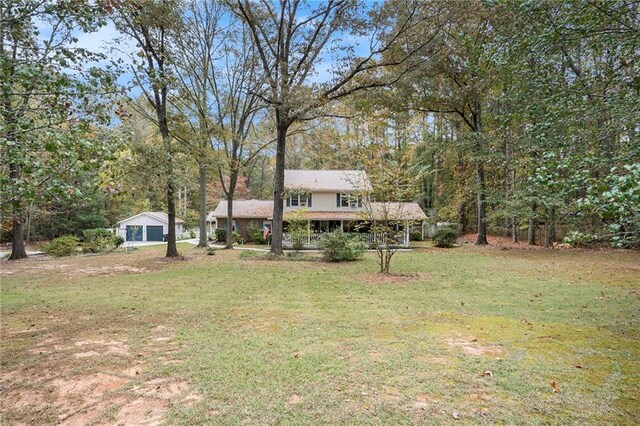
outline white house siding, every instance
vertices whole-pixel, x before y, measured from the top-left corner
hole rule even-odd
[[[312,205],[308,210],[315,211],[359,211],[363,210],[362,208],[346,207],[337,207],[336,202],[337,192],[312,192]],[[286,203],[285,206],[284,211],[293,211],[298,209],[301,207],[286,207]]]
[[[168,234],[168,224],[164,223],[156,218],[149,215],[143,214],[118,223],[117,234],[126,239],[126,230],[127,226],[142,226],[142,240],[147,242],[147,226],[163,226],[163,235]],[[176,230],[176,235],[179,236],[183,233],[183,224],[176,224],[175,228]]]

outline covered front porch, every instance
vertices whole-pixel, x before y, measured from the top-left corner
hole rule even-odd
[[[372,231],[370,222],[363,220],[309,220],[307,232],[302,236],[305,248],[312,249],[316,248],[323,234],[335,232],[343,232],[361,238],[364,243],[369,247],[373,247],[383,241],[387,241],[396,246],[406,248],[410,247],[410,232],[414,229],[422,229],[422,225],[411,221],[398,222],[393,225],[392,229],[385,233]],[[284,225],[285,232],[283,234],[283,246],[290,249],[293,246],[292,235],[288,232],[287,221]]]

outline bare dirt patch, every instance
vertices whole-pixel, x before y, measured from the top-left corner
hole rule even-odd
[[[134,274],[140,274],[148,272],[150,271],[148,269],[141,267],[135,267],[127,265],[116,265],[112,266],[93,267],[81,268],[75,268],[69,271],[65,271],[65,275],[78,276],[109,276],[127,274],[125,275]]]
[[[161,424],[166,407],[166,403],[160,400],[145,398],[138,398],[128,403],[121,407],[116,417],[117,423],[119,424],[132,425],[157,425]]]
[[[412,405],[412,408],[418,410],[426,410],[429,406],[429,404],[434,401],[433,400],[428,394],[424,393],[419,393],[415,395],[415,399]]]
[[[109,374],[101,373],[70,379],[56,379],[51,384],[55,389],[57,396],[57,402],[60,406],[71,408],[75,406],[79,403],[82,405],[89,404],[96,402],[103,397],[105,393],[116,390],[130,381],[124,378]]]
[[[291,405],[302,404],[300,403],[304,402],[304,397],[295,393],[291,395],[288,401],[288,404]]]
[[[381,361],[383,358],[383,354],[380,352],[375,351],[369,353],[369,357],[374,361]]]
[[[173,330],[161,326],[153,328],[144,348],[145,357],[131,352],[130,342],[101,337],[102,331],[69,340],[50,333],[40,337],[34,337],[31,346],[21,349],[34,356],[41,356],[42,362],[36,368],[19,363],[3,369],[0,379],[0,410],[9,424],[60,424],[69,426],[92,424],[122,424],[153,425],[163,423],[166,411],[172,406],[190,406],[202,400],[202,396],[191,390],[188,382],[174,377],[157,378],[148,374],[156,369],[150,360],[168,363],[175,360],[179,347],[173,350]],[[61,367],[60,362],[70,358],[74,368]],[[99,372],[94,371],[97,365],[103,365]]]
[[[447,342],[450,348],[460,350],[467,355],[472,356],[499,356],[504,354],[503,350],[500,346],[492,345],[484,345],[479,343],[477,339],[470,337],[461,337],[447,339]]]
[[[126,356],[129,355],[129,347],[126,343],[114,340],[106,341],[108,340],[97,339],[99,340],[84,340],[76,341],[74,345],[82,351],[73,355],[77,358],[87,357],[89,356],[101,354],[114,354]]]
[[[170,400],[174,399],[188,392],[189,387],[187,383],[183,381],[174,381],[164,378],[159,378],[144,383],[142,387],[138,388],[134,388],[134,392],[145,396]]]
[[[85,352],[80,352],[73,354],[74,358],[84,358],[100,355],[100,353],[95,351],[89,351]]]
[[[57,274],[68,276],[107,276],[120,275],[139,274],[149,272],[148,268],[122,264],[115,264],[99,265],[105,261],[98,256],[90,256],[86,257],[82,256],[74,258],[72,263],[59,263],[58,259],[45,256],[36,256],[17,263],[6,264],[11,268],[0,268],[0,276],[8,276],[26,272],[42,272],[51,271]]]
[[[424,280],[429,278],[429,274],[419,273],[402,273],[394,274],[372,273],[369,273],[360,275],[360,280],[366,284],[402,284],[415,281]]]

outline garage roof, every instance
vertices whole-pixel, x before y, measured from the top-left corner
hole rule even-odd
[[[168,223],[168,215],[163,212],[142,212],[135,215],[117,222],[119,224],[133,219],[143,215],[149,216],[163,223]],[[176,224],[183,223],[185,222],[183,220],[176,217]]]

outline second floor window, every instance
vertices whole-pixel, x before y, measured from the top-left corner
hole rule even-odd
[[[362,196],[355,194],[336,194],[336,207],[352,207],[350,208],[362,207]]]
[[[290,195],[286,200],[286,207],[312,207],[312,199],[311,194],[297,194],[295,195]]]

